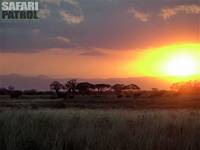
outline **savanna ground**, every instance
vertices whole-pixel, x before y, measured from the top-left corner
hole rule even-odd
[[[12,99],[7,96],[0,96],[0,149],[3,150],[200,150],[200,95],[188,95],[161,93],[147,93],[137,96],[126,96],[119,98],[114,95],[106,95],[100,96],[96,95],[84,96],[76,96],[72,99],[53,99],[48,96],[42,95],[24,95],[17,99]]]
[[[155,111],[145,110],[135,111],[131,110],[127,111],[123,110],[108,110],[104,111],[100,110],[80,110],[70,109],[68,110],[53,110],[31,111],[8,111],[0,113],[0,149],[5,150],[134,150],[132,149],[141,150],[199,150],[200,142],[199,144],[200,132],[200,112],[192,110],[153,110]]]
[[[0,110],[17,109],[42,109],[46,108],[57,109],[73,108],[86,109],[135,109],[189,109],[200,109],[200,94],[185,94],[175,93],[168,91],[142,91],[142,92],[130,95],[124,95],[119,97],[115,94],[89,95],[77,95],[72,98],[56,98],[56,96],[48,95],[23,95],[18,98],[12,98],[8,95],[0,95]]]

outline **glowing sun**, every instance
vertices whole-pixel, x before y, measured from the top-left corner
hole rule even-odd
[[[165,70],[168,75],[175,76],[189,76],[197,74],[198,70],[197,68],[197,64],[198,64],[195,58],[191,56],[187,55],[180,55],[176,56],[172,57],[174,58],[168,59],[170,60],[166,63]]]

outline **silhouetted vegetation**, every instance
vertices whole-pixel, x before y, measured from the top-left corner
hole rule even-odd
[[[97,89],[98,93],[102,93],[108,90],[110,90],[111,86],[112,85],[106,84],[96,84],[95,83],[94,88]]]
[[[78,82],[75,80],[70,80],[62,83],[55,81],[50,84],[51,91],[38,91],[34,89],[22,91],[17,90],[12,86],[0,89],[0,149],[5,150],[89,150],[113,150],[130,150],[134,149],[143,150],[198,150],[200,146],[198,141],[200,137],[199,128],[199,110],[200,106],[199,93],[199,84],[195,82],[178,83],[173,85],[171,90],[161,90],[153,88],[152,90],[141,90],[139,86],[132,84],[127,85],[119,84],[112,85],[106,84],[94,84],[86,82]],[[64,111],[60,110],[67,109]],[[14,111],[16,109],[19,111]]]
[[[13,98],[20,98],[22,95],[23,94],[22,91],[15,90],[10,92],[10,97]]]
[[[78,89],[79,94],[84,95],[89,95],[95,87],[94,86],[93,84],[86,82],[80,82],[82,83],[78,83],[76,87],[77,91]]]
[[[172,90],[161,90],[154,88],[146,91],[141,89],[138,85],[134,84],[130,84],[126,85],[122,84],[116,84],[112,85],[106,84],[94,84],[87,82],[79,82],[73,79],[65,82],[64,84],[57,81],[52,82],[50,85],[50,91],[38,91],[34,89],[21,91],[14,88],[14,86],[10,86],[7,88],[0,88],[0,107],[7,108],[31,108],[35,109],[44,108],[129,108],[133,109],[150,108],[200,108],[199,93],[200,93],[199,86],[200,85],[198,81],[176,83],[172,85]],[[9,99],[14,100],[18,101],[9,101]],[[188,94],[193,94],[189,97]]]
[[[51,85],[50,83],[50,88],[51,90],[55,90],[58,96],[60,89],[66,90],[66,95],[65,97],[73,98],[76,95],[82,95],[97,94],[100,96],[104,94],[110,93],[114,93],[117,95],[122,95],[123,97],[122,93],[132,92],[140,90],[140,87],[134,84],[126,85],[118,84],[114,84],[116,85],[112,86],[108,84],[94,84],[87,82],[82,82],[78,83],[77,80],[73,79],[68,81],[66,81],[68,82],[64,85],[56,81],[54,81]],[[63,94],[62,92],[61,94]]]
[[[74,79],[67,81],[67,82],[64,87],[67,91],[69,98],[73,98],[75,96],[76,92],[77,80],[75,79]]]
[[[187,82],[182,82],[174,83],[171,87],[171,89],[180,93],[181,93],[193,94],[191,93],[195,94],[200,93],[200,82],[198,81],[189,81]]]
[[[10,85],[10,87],[9,85],[7,89],[9,96],[10,94],[10,98],[20,98],[22,96],[23,92],[19,90],[15,90],[15,87]],[[5,89],[4,90],[5,92]]]
[[[39,92],[35,89],[30,89],[32,90],[26,90],[22,93],[24,94],[27,95],[37,95],[38,93]]]
[[[116,94],[120,94],[123,89],[124,89],[125,85],[121,84],[116,84],[112,86],[112,88]]]
[[[57,96],[58,98],[59,96],[59,91],[65,87],[60,83],[61,82],[55,81],[50,84],[50,89],[55,91]]]
[[[9,95],[10,93],[10,91],[6,88],[0,88],[0,95]]]

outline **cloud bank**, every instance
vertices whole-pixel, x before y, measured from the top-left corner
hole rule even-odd
[[[200,14],[200,6],[198,5],[194,5],[195,4],[191,5],[179,5],[174,7],[164,8],[161,10],[161,12],[160,16],[164,19],[168,19],[172,17],[181,13],[188,14]]]
[[[19,22],[0,22],[1,30],[0,31],[2,43],[0,47],[0,52],[28,52],[45,51],[54,48],[63,49],[67,51],[72,49],[79,52],[79,54],[96,55],[101,55],[101,53],[88,51],[84,52],[89,48],[112,49],[113,51],[118,50],[138,50],[144,48],[183,42],[187,42],[191,43],[195,42],[199,42],[198,29],[198,19],[200,12],[200,6],[196,0],[171,0],[167,1],[153,0],[131,0],[68,0],[41,0],[40,21],[32,22],[32,21],[23,23]]]

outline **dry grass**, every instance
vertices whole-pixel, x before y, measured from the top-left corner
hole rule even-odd
[[[111,95],[106,95],[98,96],[94,95],[84,96],[76,96],[72,99],[68,98],[69,99],[52,99],[49,97],[43,98],[39,98],[38,95],[30,95],[32,96],[24,95],[19,98],[9,98],[9,96],[0,96],[0,110],[5,109],[25,109],[23,108],[30,109],[43,109],[47,108],[51,109],[75,108],[88,109],[114,109],[118,108],[122,109],[132,109],[136,110],[141,109],[200,109],[200,94],[182,94],[178,95],[164,91],[155,92],[149,91],[143,91],[141,95],[137,96],[132,95],[119,98],[115,95],[109,94]]]
[[[109,110],[105,111],[97,110],[76,110],[72,109],[70,110],[53,110],[31,111],[8,111],[0,113],[0,149],[3,150],[135,150],[199,150],[200,146],[199,140],[200,138],[200,111],[180,110],[175,111],[161,110],[148,111],[143,110],[137,111]]]

